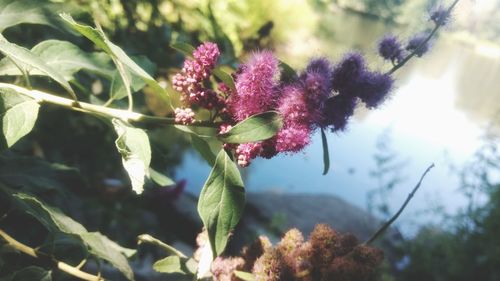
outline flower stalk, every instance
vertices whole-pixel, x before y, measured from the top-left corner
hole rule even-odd
[[[425,39],[409,54],[403,59],[391,68],[386,74],[391,75],[404,65],[412,58],[416,55],[418,54],[420,49],[428,44],[430,40],[436,33],[440,27],[444,25],[444,22],[436,22],[435,27],[433,29]],[[446,16],[449,16],[451,12],[456,5],[459,1],[460,0],[455,0],[446,11]]]

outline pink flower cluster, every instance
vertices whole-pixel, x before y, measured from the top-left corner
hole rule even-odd
[[[216,108],[221,108],[225,106],[225,101],[216,92],[211,89],[204,87],[203,82],[209,78],[215,66],[220,55],[220,52],[216,44],[211,42],[205,42],[196,49],[193,53],[193,59],[189,59],[185,61],[181,73],[176,74],[173,78],[173,86],[175,90],[181,93],[181,100],[188,106],[195,105],[209,109]]]
[[[235,76],[236,82],[236,92],[228,102],[231,114],[235,121],[239,121],[252,115],[270,110],[277,110],[283,118],[283,127],[273,138],[261,142],[249,144],[241,144],[235,148],[235,154],[239,164],[243,166],[249,165],[251,160],[259,156],[270,159],[279,153],[294,153],[300,151],[311,142],[311,135],[316,128],[321,127],[325,116],[323,112],[326,100],[330,97],[332,90],[332,67],[328,60],[321,58],[312,60],[301,75],[289,83],[280,82],[279,78],[280,74],[279,63],[272,53],[265,51],[253,54],[247,63],[242,66]]]
[[[235,91],[223,83],[219,84],[216,91],[205,86],[215,66],[220,53],[216,45],[209,42],[201,45],[193,52],[193,59],[186,60],[182,71],[173,77],[174,88],[179,91],[187,108],[175,110],[176,123],[187,124],[194,122],[194,113],[189,107],[195,105],[211,110],[222,124],[219,129],[220,134],[227,133],[233,125],[253,115],[272,110],[279,112],[283,119],[283,126],[275,136],[267,140],[253,143],[233,144],[224,144],[224,148],[233,152],[238,164],[243,167],[247,166],[257,157],[271,158],[280,153],[295,153],[300,151],[310,143],[313,132],[319,128],[330,128],[334,131],[344,129],[359,100],[371,108],[379,105],[392,88],[392,80],[389,75],[368,71],[361,54],[349,54],[334,67],[326,58],[311,59],[305,70],[291,80],[283,81],[280,76],[280,63],[271,51],[255,52],[233,75],[235,82]]]
[[[247,64],[243,65],[238,72],[235,84],[237,90],[237,94],[230,97],[228,101],[228,108],[235,121],[241,121],[252,115],[272,109],[275,106],[277,94],[277,88],[279,81],[279,74],[278,61],[270,51],[261,51],[263,52],[254,53]]]
[[[185,125],[191,124],[195,121],[194,117],[195,115],[191,108],[183,108],[185,109],[180,108],[176,108],[174,112],[175,114],[175,122],[178,123]]]

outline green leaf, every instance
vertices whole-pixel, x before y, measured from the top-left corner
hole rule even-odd
[[[177,42],[170,45],[172,48],[182,53],[186,56],[188,57],[192,57],[195,50],[195,48],[191,45],[187,43],[183,42]]]
[[[13,194],[19,207],[38,220],[48,229],[52,232],[56,232],[60,231],[69,234],[77,235],[85,244],[89,249],[92,254],[107,261],[119,270],[130,280],[134,280],[132,270],[125,257],[131,255],[136,252],[130,249],[124,248],[115,243],[105,236],[97,232],[89,232],[80,224],[64,214],[58,209],[47,205],[43,203],[36,198],[30,195],[22,193]]]
[[[286,82],[292,81],[297,77],[297,73],[296,72],[291,66],[280,60],[279,62],[279,66],[281,69],[281,80],[284,81],[288,81]]]
[[[98,232],[88,232],[80,234],[81,237],[89,247],[92,254],[101,258],[105,260],[111,264],[121,272],[130,280],[134,280],[134,275],[132,270],[126,258],[126,254],[130,255],[132,250],[135,254],[134,250],[124,248],[115,243],[105,236]]]
[[[67,10],[68,2],[63,5],[50,2],[46,0],[0,0],[0,34],[7,28],[21,24],[37,24],[50,26],[57,29],[61,29],[62,24],[60,19],[55,11],[60,12]]]
[[[74,74],[81,70],[85,70],[102,76],[111,79],[113,71],[110,64],[111,60],[107,54],[101,52],[87,53],[83,51],[78,47],[70,42],[57,40],[47,40],[38,44],[31,49],[31,53],[37,56],[47,65],[53,69],[55,69],[68,81],[74,79]],[[21,72],[10,59],[5,58],[0,61],[0,75],[18,76],[23,75]],[[36,69],[28,69],[30,75],[42,75],[46,77],[47,73]]]
[[[7,39],[0,34],[0,52],[1,52],[14,61],[23,68],[30,71],[30,68],[36,69],[45,74],[57,82],[76,100],[76,95],[70,85],[60,73],[55,69],[48,65],[36,55],[32,53],[27,49],[16,45],[7,41]]]
[[[233,78],[232,76],[224,71],[219,67],[218,67],[213,70],[213,74],[218,78],[231,89],[234,91],[236,90]]]
[[[21,138],[29,133],[33,128],[37,119],[39,107],[39,104],[34,100],[21,95],[15,91],[11,89],[0,88],[0,115],[1,121],[0,126],[2,134],[0,138],[0,150],[2,150],[10,147],[14,144]]]
[[[126,70],[138,76],[158,94],[161,99],[166,100],[170,103],[170,98],[166,90],[159,85],[160,84],[135,62],[119,47],[111,42],[102,31],[86,25],[79,24],[68,14],[61,14],[61,16],[71,27],[90,40],[114,59],[120,63],[122,63]]]
[[[256,279],[254,275],[248,272],[241,271],[235,270],[234,273],[236,277],[244,281],[255,281]]]
[[[268,139],[274,136],[282,127],[282,118],[279,113],[273,111],[270,111],[254,115],[253,115],[237,124],[226,133],[221,135],[219,139],[224,142],[229,143],[243,143],[254,142]]]
[[[215,128],[195,128],[187,126],[181,125],[174,125],[175,128],[183,132],[190,134],[191,138],[191,142],[193,146],[199,153],[207,162],[210,166],[214,166],[216,156],[222,147],[222,144],[216,137],[219,131]]]
[[[211,172],[201,192],[198,204],[198,212],[208,233],[210,244],[215,257],[219,255],[224,251],[231,232],[240,220],[244,208],[245,200],[245,192],[242,179],[236,165],[231,160],[225,150],[221,150],[218,155]]]
[[[217,128],[209,127],[201,128],[191,127],[183,125],[177,125],[179,124],[173,126],[175,127],[175,128],[185,133],[192,134],[196,135],[201,138],[212,138],[218,135],[218,130]]]
[[[160,186],[164,187],[167,186],[171,186],[175,184],[175,182],[171,179],[163,174],[151,168],[149,168],[149,175],[150,179]]]
[[[69,264],[77,264],[84,259],[89,257],[88,247],[83,242],[78,235],[70,235],[59,231],[50,233],[44,243],[36,249],[40,252],[53,256],[55,259],[59,260],[64,261]]]
[[[35,193],[40,192],[49,192],[53,193],[59,191],[66,191],[68,183],[75,188],[85,187],[85,179],[79,173],[77,169],[71,168],[60,164],[50,163],[45,161],[38,157],[30,157],[10,155],[5,154],[0,156],[0,181],[12,186],[17,186],[21,187],[25,190]]]
[[[126,86],[122,77],[118,70],[113,73],[111,88],[110,94],[113,99],[118,100],[123,98],[127,96]],[[130,85],[132,92],[136,92],[140,90],[146,86],[146,83],[140,76],[136,75],[130,71],[125,69],[124,75],[127,75],[127,81],[130,81]],[[155,66],[147,57],[143,56],[133,57],[134,61],[143,68],[149,73],[154,72]]]
[[[142,194],[145,180],[149,175],[149,168],[151,160],[151,149],[148,137],[144,130],[132,127],[132,126],[118,119],[113,119],[113,123],[118,137],[115,143],[118,150],[122,157],[122,163],[130,178],[133,190],[138,194]]]
[[[75,234],[79,235],[86,232],[86,229],[80,224],[64,214],[58,209],[49,206],[44,204],[40,201],[34,197],[30,195],[22,193],[16,193],[13,195],[19,207],[34,217],[44,225],[48,229],[52,232],[61,231],[65,233],[71,234]]]
[[[216,139],[212,139],[218,142],[216,143],[219,143],[212,146],[211,146],[208,140],[202,138],[192,133],[191,138],[191,142],[193,146],[198,152],[207,162],[211,167],[215,164],[216,156],[217,151],[219,151],[221,147],[221,144]]]
[[[153,269],[158,272],[165,273],[179,273],[184,274],[186,273],[182,270],[182,266],[181,259],[179,256],[170,256],[155,262],[153,265]]]
[[[7,276],[2,278],[0,278],[0,281],[25,281],[29,280],[46,281],[52,281],[51,272],[44,269],[40,267],[34,266],[29,266],[18,271],[14,272]]]
[[[329,152],[327,138],[323,128],[321,128],[321,132],[323,149],[323,154],[324,168],[323,175],[326,175],[328,172],[330,165]]]

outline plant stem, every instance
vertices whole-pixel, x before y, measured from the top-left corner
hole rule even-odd
[[[392,217],[367,240],[364,244],[368,245],[370,244],[386,231],[386,230],[401,214],[413,197],[416,192],[419,188],[424,178],[427,174],[434,166],[434,164],[431,164],[425,171],[422,175],[418,183],[417,184],[409,194],[407,198],[396,214]]]
[[[414,57],[421,48],[426,45],[435,34],[440,27],[444,25],[442,24],[436,24],[432,31],[429,34],[424,41],[421,42],[415,50],[408,55],[401,61],[398,64],[394,65],[392,69],[387,72],[388,75],[391,75],[396,71],[407,63],[410,59]],[[446,15],[449,16],[452,10],[456,5],[459,1],[460,0],[455,0],[450,6],[447,10]]]
[[[104,279],[99,277],[83,271],[66,263],[57,260],[51,257],[51,261],[55,264],[53,265],[60,270],[83,280],[92,281],[103,281]],[[46,256],[34,249],[16,240],[1,229],[0,230],[0,235],[10,246],[19,251],[32,257],[37,258],[41,258],[41,257],[45,258]]]
[[[143,234],[138,236],[138,242],[139,244],[144,243],[149,243],[160,247],[167,251],[169,253],[178,256],[178,257],[187,259],[188,258],[185,254],[171,246],[147,234]]]
[[[152,116],[125,110],[110,108],[106,107],[83,102],[77,102],[73,100],[50,94],[36,90],[29,90],[25,88],[11,84],[4,83],[0,83],[0,88],[9,88],[21,94],[32,98],[41,103],[47,103],[56,105],[67,108],[71,110],[95,114],[109,118],[116,118],[127,122],[146,123],[152,123],[162,125],[182,125],[177,123],[176,123],[174,118]],[[205,121],[196,121],[195,123],[189,124],[189,126],[204,127],[217,127],[221,124]]]

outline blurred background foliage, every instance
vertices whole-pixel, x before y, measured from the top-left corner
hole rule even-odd
[[[222,63],[232,67],[254,49],[273,48],[280,58],[295,67],[303,66],[310,57],[321,55],[337,58],[347,50],[365,50],[372,64],[380,65],[371,54],[379,37],[390,30],[404,36],[419,30],[428,10],[441,2],[437,0],[274,0],[53,0],[51,11],[47,11],[53,27],[25,24],[6,29],[5,36],[11,41],[29,48],[44,40],[55,38],[69,40],[88,52],[95,48],[91,43],[65,29],[54,17],[56,11],[68,11],[87,24],[99,23],[113,41],[131,55],[145,55],[155,66],[155,78],[169,83],[169,77],[182,66],[183,56],[168,46],[175,42],[188,42],[195,45],[208,40],[217,42],[223,52]],[[13,150],[0,154],[0,181],[36,195],[46,202],[58,207],[91,230],[98,230],[124,245],[135,248],[136,236],[144,232],[152,234],[167,242],[180,240],[192,246],[197,231],[178,214],[172,204],[184,187],[182,182],[172,189],[151,188],[140,198],[129,192],[118,154],[114,152],[114,136],[107,123],[89,116],[46,106],[41,113],[34,132],[17,144]],[[414,237],[399,245],[401,262],[383,276],[388,280],[498,280],[500,276],[500,174],[497,125],[484,138],[485,145],[479,149],[474,159],[464,167],[456,168],[461,176],[460,191],[467,196],[469,205],[457,214],[435,213],[444,223],[424,225]],[[462,13],[455,18],[450,36],[467,46],[481,41],[486,52],[491,52],[500,41],[500,0],[478,8],[470,1],[462,1],[462,9],[470,9],[470,13]],[[406,163],[387,147],[387,141],[382,138],[372,175],[379,187],[372,192],[371,208],[378,216],[387,217],[391,212],[383,198],[402,182],[400,171]],[[181,164],[189,145],[189,139],[175,130],[166,128],[150,128],[153,156],[153,166],[177,179],[173,168]],[[15,211],[0,221],[1,225],[25,241],[42,241],[47,234],[35,220]],[[109,90],[110,84],[94,75],[79,73],[79,94],[88,100],[99,101]],[[142,95],[137,95],[139,111],[163,115],[162,105],[145,88]],[[7,253],[8,258],[0,259],[0,275],[32,262]],[[8,212],[10,203],[0,196],[0,216]],[[47,88],[54,87],[41,80],[40,84]],[[487,103],[489,109],[495,105],[495,99]],[[475,111],[481,116],[483,109]]]

